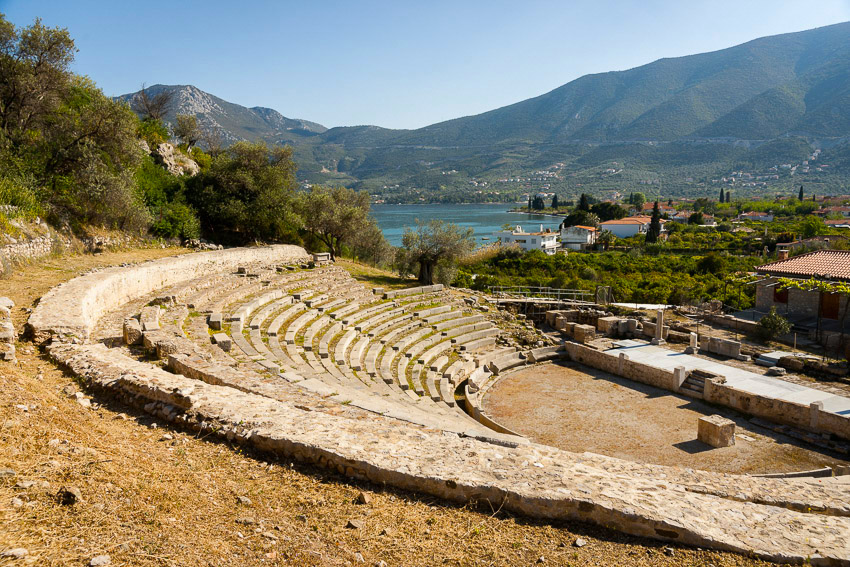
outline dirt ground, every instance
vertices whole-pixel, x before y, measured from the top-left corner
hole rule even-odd
[[[217,566],[338,565],[527,565],[538,563],[575,566],[646,565],[717,567],[767,565],[739,555],[687,548],[636,538],[577,522],[537,522],[492,509],[488,503],[459,507],[425,496],[349,480],[329,471],[285,460],[273,460],[232,445],[166,427],[125,406],[94,397],[86,408],[72,394],[83,389],[26,343],[19,343],[19,364],[0,367],[0,470],[11,469],[13,474],[0,472],[0,552],[24,547],[29,554],[21,559],[0,558],[0,565],[85,566],[97,555],[109,554],[113,566]],[[93,266],[131,262],[175,253],[179,250],[145,250],[50,260],[23,268],[8,279],[0,280],[0,293],[16,300],[15,319],[19,327],[35,300],[53,286]],[[78,487],[82,500],[73,505],[60,505],[56,496],[62,487]],[[368,505],[354,502],[362,490],[373,497]],[[578,537],[588,542],[582,548],[572,545]]]
[[[512,373],[499,381],[487,393],[484,400],[484,411],[499,423],[538,442],[577,452],[587,451],[635,461],[732,473],[765,473],[809,470],[830,465],[847,463],[831,456],[805,448],[792,439],[751,424],[744,415],[576,364],[550,364]],[[718,413],[736,421],[736,446],[715,449],[696,439],[698,417]]]

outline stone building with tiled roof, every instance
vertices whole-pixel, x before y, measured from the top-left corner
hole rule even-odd
[[[767,312],[774,306],[778,313],[799,324],[807,326],[817,326],[819,318],[835,326],[844,315],[848,299],[843,295],[793,289],[780,290],[776,283],[779,278],[790,278],[804,280],[815,279],[827,281],[850,281],[850,251],[824,249],[792,257],[787,257],[787,252],[781,253],[778,260],[761,266],[756,269],[757,273],[765,277],[757,282],[756,299],[756,310],[762,312]]]

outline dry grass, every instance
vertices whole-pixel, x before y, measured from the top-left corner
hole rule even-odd
[[[229,444],[153,425],[144,415],[104,399],[105,407],[84,408],[62,390],[76,384],[26,344],[21,344],[19,365],[0,368],[0,468],[13,468],[18,475],[0,481],[0,549],[27,547],[32,564],[49,566],[86,565],[95,554],[110,553],[113,565],[151,566],[356,565],[372,565],[383,559],[388,565],[530,565],[543,555],[553,565],[645,565],[740,566],[762,564],[740,556],[678,547],[668,556],[661,544],[582,524],[536,522],[495,511],[488,505],[458,507],[424,496],[355,483],[326,470],[287,461],[274,461]],[[92,265],[133,261],[174,251],[144,251],[51,261],[24,269],[9,279],[0,281],[0,291],[25,307],[53,285]],[[84,500],[75,506],[59,506],[54,495],[63,485],[80,488]],[[371,504],[354,503],[360,489],[374,495]],[[360,529],[346,529],[348,520],[363,521]],[[571,546],[577,536],[588,540],[581,549]],[[36,481],[30,488],[14,487],[21,481]],[[25,315],[16,307],[16,323],[21,323]],[[250,504],[239,504],[240,495],[250,499]],[[13,498],[21,499],[23,506],[14,507]]]
[[[386,289],[398,289],[419,286],[418,280],[411,278],[402,278],[396,273],[341,258],[336,261],[337,265],[346,269],[357,280],[370,287],[382,287]]]

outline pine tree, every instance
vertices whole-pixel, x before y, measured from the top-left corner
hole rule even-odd
[[[801,203],[804,199],[804,190],[802,185],[801,184],[799,191],[798,198]]]
[[[558,196],[556,195],[554,195],[552,199],[552,203],[551,205],[552,209],[556,209],[559,207]]]
[[[719,201],[720,203],[724,203],[725,201],[725,196],[724,189],[725,188],[721,187]]]
[[[728,190],[726,193],[726,203],[730,203],[731,201],[731,190]]]
[[[527,207],[530,212],[532,209],[532,198],[533,197],[529,196],[528,203],[528,207]]]
[[[649,228],[646,234],[645,241],[647,244],[656,243],[661,232],[660,211],[657,199],[654,204],[654,205]]]
[[[582,211],[590,211],[590,206],[589,202],[588,195],[583,192],[580,197],[579,206],[578,204],[578,209]]]

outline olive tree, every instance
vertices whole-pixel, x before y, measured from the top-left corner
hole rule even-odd
[[[315,185],[300,195],[298,209],[303,222],[304,229],[321,241],[328,249],[333,259],[341,255],[343,244],[353,243],[358,235],[367,231],[374,237],[375,233],[369,229],[373,222],[369,215],[370,203],[369,194],[344,187],[331,188]]]
[[[406,228],[402,240],[402,245],[397,260],[399,271],[406,274],[418,270],[418,281],[424,285],[434,284],[435,274],[435,269],[439,266],[446,270],[450,270],[456,261],[473,250],[474,246],[473,230],[469,228],[462,228],[456,225],[437,219],[424,223],[417,220],[415,229]]]
[[[201,138],[202,133],[198,123],[197,117],[193,115],[179,114],[176,117],[176,123],[173,128],[174,136],[187,145],[187,149],[191,149]]]

